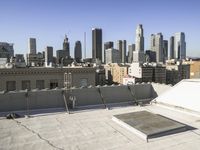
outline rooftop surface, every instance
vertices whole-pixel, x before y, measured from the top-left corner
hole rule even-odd
[[[64,112],[34,116],[30,118],[21,118],[13,120],[9,120],[2,118],[0,120],[0,149],[38,149],[55,149],[78,150],[142,150],[146,149],[151,150],[169,149],[172,150],[196,150],[200,149],[199,145],[200,143],[200,117],[178,111],[168,109],[159,105],[154,104],[142,107],[136,106],[119,107],[110,110],[104,109],[100,109],[76,111],[72,112],[72,114],[68,114]],[[155,113],[191,126],[195,128],[194,130],[187,130],[187,131],[152,139],[147,142],[120,126],[112,120],[113,115],[135,112],[136,111],[145,111]]]

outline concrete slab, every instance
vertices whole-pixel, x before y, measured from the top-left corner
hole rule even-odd
[[[200,128],[199,117],[171,110],[155,105],[149,105],[144,107],[130,106],[128,107],[114,108],[110,110],[104,109],[86,110],[76,111],[69,114],[64,112],[51,114],[35,115],[30,118],[22,118],[14,120],[8,120],[0,117],[0,149],[7,150],[23,149],[36,150],[52,149],[63,150],[92,150],[96,149],[103,150],[146,150],[144,149],[153,150],[164,150],[162,149],[179,150],[200,150],[199,144],[200,142]],[[195,130],[186,130],[188,131],[169,135],[151,139],[148,143],[129,131],[115,123],[112,119],[113,115],[143,111],[143,110],[162,115],[192,126],[196,128]]]
[[[186,125],[160,115],[151,113],[147,111],[137,111],[139,112],[134,112],[116,115],[113,115],[115,116],[111,119],[113,120],[122,126],[126,128],[130,131],[136,134],[142,138],[146,140],[157,137],[161,136],[175,133],[183,131],[187,130],[186,129]]]

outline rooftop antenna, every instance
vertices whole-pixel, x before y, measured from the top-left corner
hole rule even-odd
[[[84,32],[84,56],[86,60],[86,32]]]

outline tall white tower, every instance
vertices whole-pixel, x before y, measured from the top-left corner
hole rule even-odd
[[[143,63],[145,59],[144,50],[144,42],[143,29],[142,24],[139,24],[136,29],[136,33],[135,46],[135,51],[133,51],[133,61],[134,63],[138,63],[142,64]]]
[[[135,47],[136,45],[135,50],[138,51],[144,51],[144,42],[143,29],[142,24],[139,24],[137,27],[136,32],[136,36]]]

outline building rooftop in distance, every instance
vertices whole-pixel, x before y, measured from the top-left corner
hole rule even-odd
[[[165,149],[176,150],[200,149],[199,145],[200,141],[200,117],[183,112],[169,109],[156,104],[152,104],[144,107],[133,106],[121,107],[116,107],[109,110],[103,109],[78,110],[68,114],[64,112],[48,114],[42,114],[28,118],[21,118],[13,120],[9,120],[2,118],[0,120],[0,149],[45,149],[88,150],[133,150],[142,150],[146,149],[151,150]],[[185,124],[192,126],[195,129],[151,139],[148,143],[123,127],[119,126],[116,122],[112,121],[112,116],[125,113],[137,112],[135,111],[146,111],[164,116]]]

